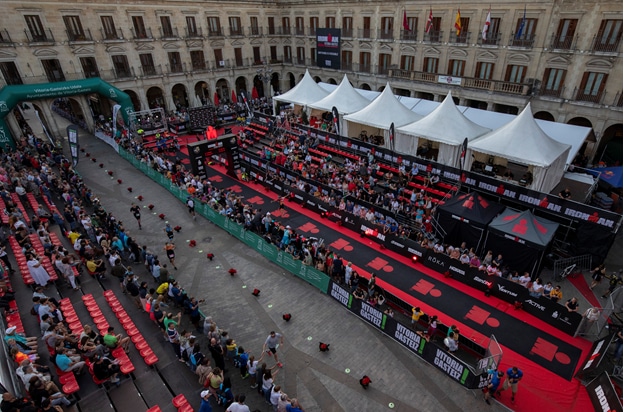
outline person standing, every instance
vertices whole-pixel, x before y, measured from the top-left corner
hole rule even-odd
[[[486,388],[486,391],[484,391],[484,398],[486,403],[490,405],[489,397],[495,397],[495,394],[499,389],[501,382],[501,380],[505,374],[501,371],[492,371],[491,378],[490,376],[490,381]]]
[[[589,287],[591,290],[601,282],[602,280],[606,275],[606,269],[604,264],[601,264],[593,269],[592,273],[592,277],[593,279]]]
[[[226,412],[250,412],[250,410],[248,406],[244,404],[245,399],[246,401],[246,397],[244,394],[240,394],[236,396],[235,400],[226,410]]]
[[[620,280],[619,276],[615,273],[612,273],[610,276],[608,290],[601,297],[607,299],[609,295],[613,292]]]
[[[139,230],[143,229],[142,228],[141,221],[141,210],[139,206],[134,203],[132,203],[130,210],[130,211],[136,219],[138,224]]]
[[[599,319],[601,312],[597,307],[591,307],[585,311],[584,318],[579,329],[578,334],[582,335],[586,334],[594,323]]]
[[[278,346],[282,346],[284,342],[283,339],[283,335],[279,334],[274,331],[271,331],[266,340],[263,346],[262,354],[260,358],[261,360],[266,352],[269,356],[273,355],[277,366],[281,368],[283,367],[282,363],[278,361],[278,357],[277,352]]]
[[[175,262],[175,249],[176,247],[174,243],[169,241],[165,243],[164,249],[168,258],[170,262],[173,266],[176,271],[177,269]]]
[[[192,196],[188,196],[186,204],[187,204],[189,214],[191,215],[194,220],[196,219],[195,206],[194,200]]]
[[[201,397],[201,402],[199,410],[199,412],[212,412],[212,407],[209,401],[210,395],[211,397],[211,392],[208,390],[203,390],[200,395]]]
[[[496,393],[499,396],[501,396],[501,392],[510,388],[512,393],[511,400],[514,404],[516,394],[518,390],[518,384],[521,380],[523,376],[523,372],[514,366],[509,368],[506,373],[507,377],[501,389],[498,389]]]
[[[42,258],[34,255],[29,255],[29,259],[27,262],[28,269],[31,276],[35,282],[42,287],[46,287],[50,277],[48,273],[42,264]]]

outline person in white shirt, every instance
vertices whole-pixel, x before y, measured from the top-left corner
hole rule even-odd
[[[530,274],[527,272],[526,272],[521,276],[519,278],[519,283],[523,286],[527,288],[529,283],[531,280]]]

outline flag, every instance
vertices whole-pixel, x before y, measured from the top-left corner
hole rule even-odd
[[[524,5],[524,14],[522,19],[521,20],[520,25],[517,31],[515,38],[517,40],[519,40],[523,34],[526,23],[526,8]]]
[[[334,121],[336,132],[336,134],[340,134],[341,133],[340,129],[339,118],[339,114],[337,109],[334,105],[332,108],[333,123]]]
[[[242,92],[241,90],[241,96],[246,107],[248,117],[252,117],[253,115],[253,113],[249,105],[246,97],[243,90]]]
[[[464,162],[465,164],[467,150],[468,144],[468,139],[466,136],[463,142],[460,157],[460,169],[462,170],[464,167]]]
[[[430,33],[433,28],[433,17],[432,10],[430,7],[430,11],[428,19],[426,25],[425,31],[426,33]]]
[[[462,28],[461,17],[460,10],[458,9],[457,11],[455,23],[454,27],[455,27],[457,36],[460,36]]]
[[[490,27],[491,21],[491,14],[490,9],[489,9],[484,26],[482,30],[482,38],[483,40],[487,40],[487,35]]]
[[[395,151],[394,150],[394,139],[395,135],[394,122],[390,124],[389,133],[390,144],[391,150]]]
[[[408,22],[408,21],[405,9],[404,8],[403,21],[403,29],[409,31],[410,29]]]

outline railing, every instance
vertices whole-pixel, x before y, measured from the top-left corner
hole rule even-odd
[[[179,39],[178,28],[176,27],[170,28],[169,30],[165,30],[163,29],[165,28],[161,27],[159,28],[160,32],[160,38],[164,40],[169,39]]]
[[[138,30],[134,28],[131,29],[132,34],[132,38],[135,40],[152,40],[153,38],[152,32],[150,27],[149,27],[142,30]]]
[[[230,68],[231,66],[229,59],[223,59],[225,60],[217,61],[215,63],[215,67],[214,65],[213,69],[218,70],[226,70]]]
[[[612,104],[612,106],[617,107],[623,107],[623,91],[618,91],[620,92],[617,92]]]
[[[549,46],[551,49],[558,50],[572,50],[572,51],[576,49],[577,41],[578,36],[563,36],[553,35]]]
[[[254,37],[263,35],[263,29],[260,27],[249,27],[249,36]]]
[[[392,29],[388,30],[384,30],[380,29],[378,31],[378,39],[381,40],[390,40],[390,41],[394,40],[394,33]]]
[[[306,65],[306,60],[305,58],[301,58],[297,57],[295,60],[295,64],[298,65]]]
[[[373,71],[372,65],[368,64],[360,64],[362,63],[358,64],[357,71],[363,73],[372,73]]]
[[[492,85],[492,81],[491,80],[479,79],[465,79],[465,87],[480,89],[486,90],[490,90]]]
[[[125,39],[121,28],[115,29],[115,32],[110,32],[105,30],[101,28],[100,30],[102,39],[104,42],[111,41],[120,41]]]
[[[217,29],[208,29],[208,36],[209,38],[216,37],[222,37],[224,36],[222,27],[221,27]]]
[[[203,34],[202,29],[201,27],[197,27],[194,31],[191,31],[187,26],[185,29],[185,38],[188,39],[199,39],[203,38]]]
[[[234,59],[234,66],[237,67],[243,67],[245,66],[244,59],[242,58],[238,58]]]
[[[294,30],[295,35],[298,36],[304,36],[305,34],[305,28],[303,27],[295,27]]]
[[[576,89],[573,96],[573,100],[577,101],[595,103],[599,103],[604,100],[605,94],[606,96],[606,91],[601,91],[594,95],[588,91],[584,89]]]
[[[511,47],[531,48],[534,46],[535,36],[534,34],[527,35],[523,35],[516,39],[516,34],[512,33],[510,38],[509,45]]]
[[[543,96],[556,97],[560,98],[562,95],[564,88],[565,87],[561,87],[557,89],[551,88],[551,89],[544,85],[543,84],[539,90],[539,94]]]
[[[374,30],[369,28],[365,29],[358,29],[358,38],[363,39],[371,39],[372,35],[374,32]]]
[[[317,27],[309,27],[308,30],[308,36],[316,36],[316,33]]]
[[[349,39],[353,38],[354,29],[352,28],[342,28],[341,31],[341,37],[345,39]]]
[[[8,45],[13,46],[14,44],[14,42],[12,41],[10,36],[7,30],[6,29],[2,29],[1,31],[0,29],[0,45]]]
[[[287,36],[291,35],[291,27],[281,26],[274,26],[276,27],[270,26],[272,27],[268,27],[268,35],[273,36]]]
[[[90,29],[87,29],[87,30],[81,33],[73,33],[66,30],[69,42],[93,42],[93,37],[92,37]]]
[[[163,73],[161,66],[161,65],[156,66],[152,65],[154,66],[140,66],[140,70],[141,76],[155,76],[162,75]]]
[[[229,30],[230,36],[235,37],[242,37],[244,36],[244,32],[242,28],[243,27],[230,27]]]
[[[478,45],[483,46],[499,46],[501,42],[501,32],[499,33],[487,33],[486,36],[486,40],[484,40],[481,32],[478,36],[478,40],[477,41]]]
[[[33,34],[30,30],[26,29],[24,30],[28,43],[54,43],[55,41],[54,37],[50,29],[46,29],[41,33]]]
[[[468,44],[471,37],[471,32],[462,32],[458,36],[456,30],[452,30],[451,32],[450,30],[449,43],[452,44],[456,44],[460,45],[464,44]]]
[[[354,71],[353,64],[352,62],[341,62],[341,70],[346,71]]]
[[[378,66],[377,69],[377,73],[380,75],[388,75],[388,73],[390,69],[390,67],[386,66]]]
[[[192,61],[191,70],[193,72],[203,72],[208,71],[210,66],[208,60],[200,62],[198,61]]]
[[[416,31],[407,30],[401,29],[399,39],[403,41],[417,41],[418,36],[418,32]]]
[[[179,74],[185,72],[185,64],[180,63],[178,64],[170,64],[166,66],[167,72],[167,73],[172,74]]]
[[[596,35],[592,42],[590,52],[614,53],[618,53],[621,48],[622,39],[621,36],[614,39],[610,39],[605,36]]]
[[[424,43],[429,43],[438,44],[443,42],[443,31],[435,31],[433,30],[428,33],[425,33],[423,39]]]

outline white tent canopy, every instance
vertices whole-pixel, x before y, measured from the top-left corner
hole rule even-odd
[[[489,129],[474,123],[462,114],[455,104],[450,91],[441,104],[424,118],[408,125],[397,128],[397,133],[395,149],[402,153],[415,155],[419,146],[419,137],[431,142],[438,142],[438,157],[437,162],[451,166],[457,166],[462,144],[467,137],[470,141],[490,131]]]
[[[414,122],[423,117],[413,112],[401,103],[393,93],[389,83],[378,97],[371,102],[368,106],[357,112],[347,115],[344,117],[348,124],[348,136],[357,136],[363,125],[371,126],[371,127],[384,130],[386,135],[391,123],[394,123],[395,128]],[[386,137],[385,142],[390,141]],[[389,147],[389,143],[385,144]]]
[[[470,142],[468,148],[471,153],[481,153],[505,159],[519,164],[528,166],[533,175],[533,180],[530,186],[531,189],[548,193],[558,184],[564,171],[571,145],[560,143],[548,136],[541,128],[533,117],[529,103],[524,110],[513,120],[505,125]],[[470,170],[474,158],[469,154],[466,161],[465,169]]]
[[[305,106],[318,101],[327,96],[329,92],[319,86],[313,79],[306,69],[303,79],[294,87],[285,93],[278,96],[273,97],[273,101],[277,101],[296,104],[296,105]]]

